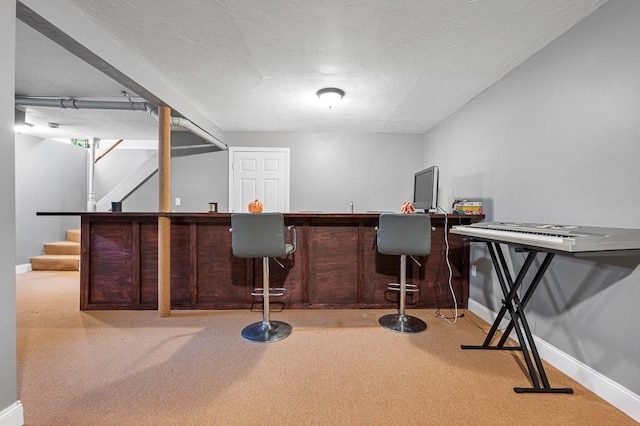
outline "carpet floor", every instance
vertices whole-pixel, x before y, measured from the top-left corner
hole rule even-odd
[[[454,326],[436,317],[433,310],[407,310],[427,322],[427,331],[412,335],[393,333],[381,328],[376,319],[390,310],[287,310],[272,313],[272,319],[287,321],[294,328],[291,336],[277,343],[265,344],[245,342],[239,334],[245,325],[262,319],[259,311],[173,311],[169,318],[159,318],[157,311],[79,311],[79,273],[74,271],[38,271],[17,275],[18,321],[18,386],[27,425],[465,425],[635,425],[635,421],[555,369],[546,366],[552,386],[574,388],[574,394],[514,394],[513,386],[530,386],[519,354],[499,351],[461,351],[460,344],[481,344],[490,326],[468,311]]]

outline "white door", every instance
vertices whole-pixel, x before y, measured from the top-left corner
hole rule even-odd
[[[265,212],[289,212],[289,148],[261,148],[249,147],[245,148],[229,147],[229,206],[231,212],[247,212],[249,201],[259,200],[263,202]]]

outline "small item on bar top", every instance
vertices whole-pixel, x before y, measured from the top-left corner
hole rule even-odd
[[[212,213],[217,213],[218,211],[218,203],[216,202],[209,202],[209,212]]]
[[[256,199],[248,204],[248,211],[252,213],[262,213],[263,211],[263,204],[260,200]]]
[[[401,206],[401,213],[406,214],[414,214],[415,212],[415,207],[413,203],[408,201],[407,202],[403,202]]]
[[[464,199],[455,199],[453,205],[454,213],[462,215],[484,215],[482,201],[471,201]]]

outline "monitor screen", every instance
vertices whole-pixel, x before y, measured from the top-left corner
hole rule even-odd
[[[414,176],[414,185],[413,202],[416,209],[423,209],[427,212],[435,212],[437,207],[438,187],[439,170],[437,166],[433,166],[417,172]]]

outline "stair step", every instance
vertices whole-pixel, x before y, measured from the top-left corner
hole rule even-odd
[[[78,244],[81,240],[81,230],[79,229],[75,229],[71,230],[67,230],[66,235],[66,237],[68,241],[78,242]]]
[[[46,270],[69,271],[75,271],[79,270],[79,261],[80,257],[76,255],[52,255],[46,254],[31,258],[32,270]]]
[[[80,243],[73,241],[58,241],[60,242],[44,243],[44,254],[49,255],[80,255]]]

